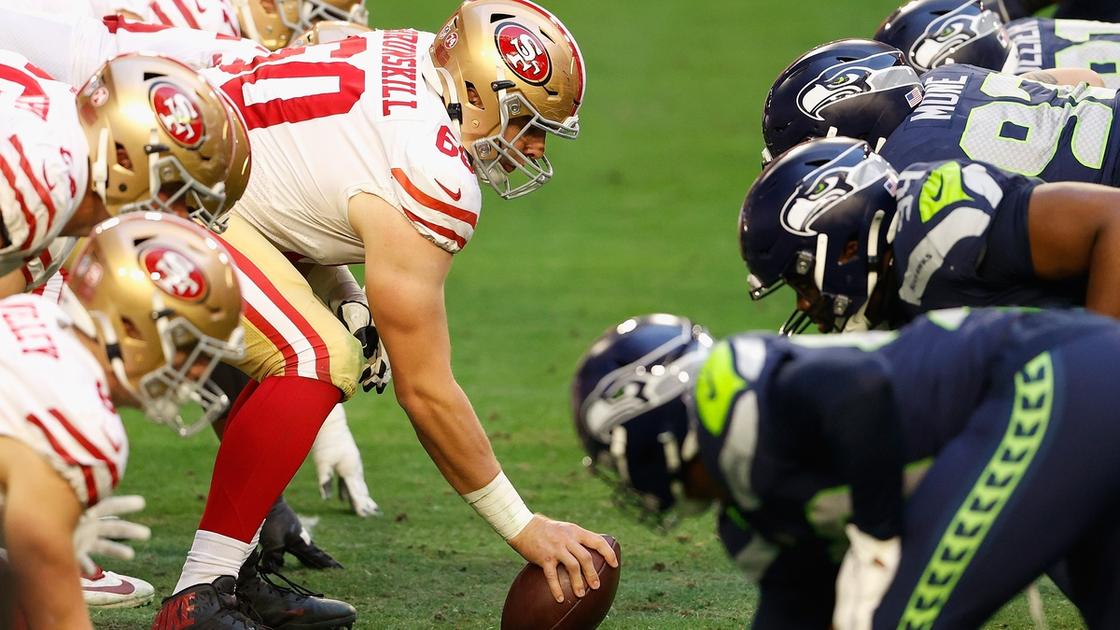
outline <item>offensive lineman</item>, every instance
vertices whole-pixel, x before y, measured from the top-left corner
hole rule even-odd
[[[114,404],[141,408],[150,419],[180,430],[184,425],[180,409],[189,402],[201,405],[203,422],[213,417],[221,403],[205,383],[217,362],[243,352],[239,317],[241,301],[236,279],[225,252],[200,228],[175,217],[136,212],[98,225],[78,259],[69,285],[74,290],[61,306],[41,297],[21,295],[0,300],[0,435],[0,494],[4,518],[2,531],[17,589],[18,602],[27,623],[34,628],[91,628],[79,586],[78,567],[71,541],[79,513],[109,496],[123,474],[128,454],[127,438]],[[0,619],[5,628],[14,620]]]
[[[1054,85],[961,64],[942,65],[918,77],[899,50],[871,40],[846,39],[820,46],[800,57],[778,76],[767,98],[763,123],[767,161],[806,139],[839,135],[865,140],[898,170],[920,161],[969,160],[985,162],[1008,171],[1049,181],[1077,181],[1120,186],[1120,144],[1115,143],[1119,102],[1116,91],[1083,83],[1084,69],[1047,70],[1050,79],[1075,86]]]
[[[782,330],[797,333],[812,321],[825,333],[897,326],[929,310],[961,306],[1085,307],[1120,319],[1120,192],[1110,187],[1080,183],[1045,183],[966,160],[914,165],[899,175],[863,141],[838,138],[816,140],[796,147],[767,167],[748,193],[740,215],[740,250],[749,268],[752,299],[761,299],[782,283],[791,285],[798,294],[798,307]]]
[[[1120,436],[1108,399],[1120,384],[1112,365],[1120,348],[1120,329],[1113,320],[1073,311],[1014,312],[957,310],[932,312],[898,333],[879,332],[827,337],[739,334],[713,346],[703,329],[682,318],[662,314],[629,320],[598,339],[582,360],[572,385],[575,423],[593,470],[615,481],[655,520],[721,500],[721,531],[737,563],[760,585],[760,600],[752,627],[759,628],[975,628],[1039,576],[1063,559],[1069,568],[1069,594],[1091,628],[1113,628],[1120,622],[1120,573],[1115,557],[1120,535],[1115,519],[1120,462],[1112,446]]]
[[[968,64],[1012,74],[1036,73],[1049,69],[1079,68],[1094,71],[1109,89],[1120,87],[1120,25],[1104,22],[1026,18],[1005,24],[999,14],[981,0],[915,0],[896,9],[879,27],[873,38],[901,50],[912,67],[921,74],[946,63]],[[1084,80],[1091,81],[1094,77],[1087,73]]]
[[[350,333],[318,300],[290,259],[332,266],[365,261],[367,298],[384,348],[367,345],[365,385],[377,386],[385,375],[377,368],[385,351],[393,357],[397,398],[408,414],[423,444],[447,480],[525,558],[544,567],[555,597],[562,598],[555,567],[564,564],[578,594],[598,584],[586,545],[617,561],[602,539],[576,526],[532,515],[500,469],[469,402],[452,375],[442,287],[453,255],[466,245],[477,223],[481,197],[478,178],[507,198],[525,195],[551,179],[553,169],[544,154],[546,134],[575,138],[584,81],[583,59],[573,39],[552,14],[524,0],[474,0],[464,3],[436,36],[409,30],[379,31],[331,44],[282,52],[244,62],[226,63],[203,73],[235,102],[248,123],[254,158],[253,177],[223,237],[240,268],[247,305],[247,357],[240,367],[260,382],[236,403],[220,449],[206,510],[174,596],[163,604],[166,612],[220,577],[235,574],[248,557],[254,535],[268,509],[303,460],[326,412],[356,389],[363,353]],[[22,49],[43,62],[61,66],[90,59],[83,51]],[[11,17],[22,28],[39,33],[45,22]],[[333,90],[318,89],[311,77],[329,77]],[[277,445],[275,426],[285,426],[288,441]],[[183,627],[205,622],[202,615],[184,621]],[[55,41],[78,41],[62,34]]]

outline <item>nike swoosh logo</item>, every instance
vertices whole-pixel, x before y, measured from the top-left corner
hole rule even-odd
[[[100,592],[124,595],[132,594],[136,590],[133,585],[123,580],[117,579],[117,584],[102,586],[82,586],[82,590],[93,592]]]
[[[939,186],[935,195],[931,195],[931,202],[937,203],[941,201],[944,190],[944,177],[940,177],[938,182]]]
[[[450,197],[455,201],[459,201],[461,199],[462,193],[461,187],[457,192],[453,192],[437,180],[434,180],[441,189]]]

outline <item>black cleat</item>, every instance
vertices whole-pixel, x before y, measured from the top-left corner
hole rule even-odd
[[[246,616],[239,610],[238,601],[235,595],[235,581],[233,577],[222,576],[210,584],[201,584],[187,588],[164,600],[151,626],[152,630],[268,630],[268,627]]]
[[[352,627],[357,617],[356,609],[348,603],[323,597],[321,593],[315,593],[274,572],[265,572],[258,567],[259,554],[255,551],[242,567],[237,582],[237,598],[242,611],[272,628],[280,629],[327,630]],[[287,586],[281,586],[272,581],[271,575],[285,582]]]
[[[275,572],[284,566],[284,552],[292,554],[306,567],[316,569],[343,568],[341,564],[311,541],[310,536],[302,526],[296,514],[281,497],[273,505],[261,529],[260,542],[263,549],[261,560],[261,569],[267,572]]]

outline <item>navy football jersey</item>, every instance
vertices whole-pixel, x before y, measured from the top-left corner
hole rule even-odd
[[[1116,129],[1120,122],[1116,90],[1086,86],[1058,87],[971,66],[959,64],[940,67],[921,75],[925,92],[922,101],[888,138],[879,153],[900,171],[915,163],[948,160],[970,160],[988,163],[1010,172],[1051,181],[1077,181],[1110,185],[1120,185],[1120,145]]]
[[[1080,20],[1061,20],[1028,18],[1014,21],[1007,25],[1008,34],[1018,59],[1016,73],[1024,73],[1053,68],[1084,68],[1093,70],[1100,74],[1109,88],[1120,88],[1120,24]]]
[[[901,173],[897,189],[898,215],[892,243],[893,270],[901,321],[907,321],[926,311],[963,306],[1009,306],[1064,307],[1085,305],[1086,289],[1085,280],[1049,281],[1038,278],[1033,268],[1028,230],[1028,212],[1031,195],[1039,180],[1007,173],[982,163],[949,161],[931,164],[916,164]]]
[[[719,535],[733,560],[762,585],[762,608],[787,609],[786,615],[798,615],[797,606],[819,606],[831,611],[831,590],[819,588],[813,602],[801,588],[807,583],[831,584],[847,543],[842,529],[848,521],[882,538],[898,535],[902,508],[898,488],[910,493],[941,450],[961,432],[980,403],[993,392],[1003,392],[1015,371],[1026,361],[1064,341],[1116,327],[1115,321],[1078,310],[1048,311],[951,309],[928,313],[900,331],[785,337],[750,333],[733,336],[717,344],[697,377],[691,403],[705,469],[729,492],[730,502],[720,509]],[[881,408],[864,378],[820,379],[821,374],[837,374],[838,367],[846,375],[878,373],[891,385]],[[881,473],[884,455],[896,454],[900,480]],[[868,468],[860,490],[852,471]],[[878,496],[868,498],[867,487],[877,488]]]

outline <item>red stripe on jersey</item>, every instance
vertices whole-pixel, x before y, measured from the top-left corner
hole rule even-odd
[[[0,155],[0,171],[6,179],[9,186],[12,190],[27,223],[29,231],[28,235],[24,242],[19,246],[19,249],[27,249],[30,245],[36,231],[37,222],[34,216],[28,208],[24,199],[21,191],[16,185],[14,173],[4,158]]]
[[[41,79],[50,80],[55,80],[50,75],[43,70],[36,66],[30,63],[27,63],[24,68],[28,72],[33,75]]]
[[[316,373],[319,379],[329,383],[333,381],[331,377],[329,353],[324,342],[315,330],[292,304],[288,302],[260,269],[239,251],[217,235],[211,235],[224,244],[233,258],[237,267],[291,322],[308,341],[315,353],[316,365]],[[243,301],[247,319],[260,330],[285,354],[286,370],[291,369],[293,374],[298,366],[298,356],[277,330],[246,301]]]
[[[477,214],[457,207],[430,196],[415,186],[401,169],[395,168],[390,170],[394,178],[409,195],[421,205],[440,212],[452,218],[470,225],[474,230],[477,220]]]
[[[175,6],[185,19],[189,27],[196,30],[200,28],[194,17],[190,11],[181,0],[172,0]],[[155,8],[155,3],[153,2],[153,8]]]
[[[172,24],[170,19],[155,2],[151,2],[149,6],[158,21],[164,25],[171,26]]]
[[[55,207],[48,188],[36,177],[26,156],[21,143],[16,135],[11,135],[9,140],[18,153],[20,158],[19,166],[31,183],[36,193],[40,200],[45,206],[47,210],[47,225],[49,230],[51,225],[54,221],[55,211]]]
[[[34,276],[29,270],[27,265],[21,266],[21,272],[23,276],[25,281],[25,285],[30,285],[34,280]],[[43,287],[41,286],[32,292],[41,295],[41,290]]]
[[[402,208],[406,216],[412,221],[420,224],[432,231],[456,242],[461,250],[466,244],[466,239],[450,229],[440,225],[429,222],[423,219],[406,209]]]
[[[41,420],[31,413],[25,417],[28,421],[38,427],[54,451],[67,465],[77,467],[81,470],[85,483],[87,491],[87,505],[92,505],[98,502],[99,496],[94,478],[93,473],[89,466],[79,464],[62,446],[54,437]]]
[[[69,434],[88,452],[96,458],[104,462],[107,466],[113,487],[119,483],[119,471],[113,459],[107,456],[95,445],[86,438],[61,412],[56,409],[50,409],[49,411],[54,418],[59,421]]]
[[[111,33],[115,33],[119,30],[136,33],[148,33],[162,31],[172,27],[165,24],[158,24],[130,21],[119,15],[110,15],[102,18],[103,23]]]
[[[576,71],[579,82],[572,115],[576,113],[583,99],[585,83],[585,77],[582,56],[577,44],[570,33],[554,15],[540,6],[527,0],[512,0],[523,5],[544,16],[558,28],[565,37],[576,65]]]

